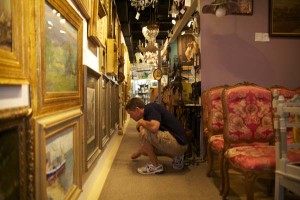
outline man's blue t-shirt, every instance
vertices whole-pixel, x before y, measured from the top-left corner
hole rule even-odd
[[[148,121],[153,120],[159,121],[160,125],[159,130],[164,131],[169,131],[175,138],[179,144],[183,145],[188,143],[188,139],[184,129],[180,122],[177,119],[173,114],[168,111],[167,111],[165,107],[159,104],[155,103],[151,103],[147,104],[144,110],[144,114],[143,119]]]

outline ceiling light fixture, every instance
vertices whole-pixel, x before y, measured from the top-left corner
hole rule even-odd
[[[173,0],[173,3],[171,7],[171,11],[170,9],[169,14],[171,14],[172,18],[176,18],[176,17],[179,13],[179,12]]]
[[[158,5],[158,0],[130,0],[131,2],[131,6],[136,8],[137,12],[136,17],[135,17],[138,21],[139,19],[140,14],[139,11],[143,11],[146,7],[151,6],[154,8],[156,5],[157,3]]]

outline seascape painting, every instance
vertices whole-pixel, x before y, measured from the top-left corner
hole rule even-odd
[[[73,92],[78,91],[78,82],[77,41],[77,30],[56,10],[53,7],[46,3],[45,6],[45,37],[46,41],[45,48],[45,69],[46,75],[45,83],[47,92]]]
[[[21,197],[20,191],[21,191],[19,182],[20,178],[20,167],[19,169],[20,161],[19,146],[17,141],[19,141],[18,134],[18,129],[17,127],[11,128],[0,132],[0,175],[1,173],[0,180],[0,200],[9,200],[20,199]]]
[[[50,200],[64,199],[69,190],[73,184],[74,175],[73,158],[74,157],[73,152],[73,127],[70,127],[51,137],[46,140],[46,169],[47,191],[47,199]]]
[[[1,0],[0,3],[0,50],[9,51],[11,52],[12,50],[12,25],[13,27],[12,20],[12,10],[11,8],[12,0]]]

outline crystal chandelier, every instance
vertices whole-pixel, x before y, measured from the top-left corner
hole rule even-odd
[[[131,2],[131,6],[136,7],[136,8],[138,11],[143,10],[147,7],[152,5],[153,9],[155,6],[157,2],[158,4],[158,0],[130,0]]]
[[[141,42],[140,40],[139,43],[138,47],[140,51],[145,52],[155,52],[159,50],[158,46],[156,42],[156,38],[159,32],[159,26],[155,23],[150,23],[142,28],[142,32],[147,42],[146,44],[146,41],[144,46]]]

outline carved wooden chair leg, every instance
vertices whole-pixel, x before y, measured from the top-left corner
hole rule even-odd
[[[252,172],[246,172],[245,177],[245,186],[247,198],[247,200],[254,200],[254,187],[257,176],[257,174]]]
[[[207,172],[207,177],[209,177],[213,176],[213,153],[211,149],[209,143],[207,146],[207,165],[208,163]]]
[[[225,157],[223,160],[223,175],[222,186],[223,190],[222,188],[222,193],[223,199],[227,199],[226,198],[229,193],[230,184],[229,181],[229,164],[226,159]]]

